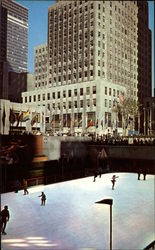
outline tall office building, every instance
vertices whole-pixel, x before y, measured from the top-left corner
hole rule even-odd
[[[138,44],[139,12],[138,1],[58,1],[48,9],[48,71],[47,84],[46,88],[37,91],[38,83],[36,90],[32,93],[23,93],[23,101],[29,102],[31,95],[34,97],[35,101],[46,106],[50,109],[50,114],[49,121],[53,121],[53,116],[60,128],[66,126],[70,127],[72,131],[75,131],[75,127],[81,128],[82,132],[86,132],[90,130],[92,132],[103,133],[107,130],[111,132],[117,128],[121,132],[127,125],[125,119],[120,113],[116,106],[121,106],[125,99],[129,98],[135,101],[138,101],[138,75],[139,49]]]
[[[2,99],[8,99],[12,101],[21,101],[21,92],[26,91],[27,87],[27,66],[28,44],[28,9],[27,9],[14,1],[10,0],[2,0],[2,3],[0,7],[1,15],[1,27],[0,44],[1,49],[0,64],[1,67],[0,80],[1,78],[0,85],[1,92],[0,97]]]
[[[42,44],[44,45],[40,45],[36,47],[35,46],[34,53],[34,78],[35,88],[45,88],[47,85],[47,69],[48,61],[47,63],[48,57],[47,48],[47,44]]]
[[[7,10],[1,6],[0,7],[0,98],[7,98],[8,94],[8,88],[7,83],[8,79],[7,74],[7,39]]]
[[[140,104],[144,103],[144,99],[147,97],[151,97],[152,95],[152,69],[151,65],[152,65],[151,61],[152,55],[152,42],[151,44],[152,39],[151,35],[151,31],[148,26],[148,2],[146,1],[138,1],[138,21],[139,19],[138,26],[138,96]]]
[[[153,115],[152,114],[154,108],[150,106],[152,93],[152,61],[151,63],[152,55],[152,35],[151,31],[148,26],[149,25],[148,16],[148,2],[146,1],[138,1],[138,55],[138,98],[140,106],[139,105],[140,113],[140,132],[145,134],[149,134],[151,129],[153,120],[152,119]]]
[[[2,8],[6,10],[7,12],[7,39],[6,37],[7,44],[7,54],[6,54],[8,65],[8,69],[9,71],[18,72],[27,72],[27,65],[28,45],[28,9],[27,9],[16,2],[15,1],[7,0],[2,0]]]

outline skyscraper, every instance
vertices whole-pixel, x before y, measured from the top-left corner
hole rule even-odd
[[[53,120],[53,115],[57,125],[57,130],[67,127],[73,132],[80,128],[82,132],[94,132],[99,133],[112,132],[117,129],[121,133],[123,133],[132,119],[132,130],[134,130],[134,114],[135,110],[132,107],[132,118],[128,112],[124,113],[123,107],[125,100],[129,99],[138,102],[138,67],[139,57],[138,36],[139,10],[137,1],[58,1],[48,9],[48,70],[47,87],[38,91],[37,90],[32,93],[23,93],[23,101],[33,100],[29,95],[36,95],[35,99],[38,104],[47,106],[50,111],[49,122]],[[144,58],[142,63],[146,64]],[[123,110],[121,115],[120,109]]]
[[[1,30],[0,41],[1,49],[0,64],[1,68],[0,79],[0,90],[1,88],[0,98],[5,99],[9,99],[13,101],[21,101],[21,92],[26,91],[27,85],[26,78],[27,80],[27,65],[28,43],[28,9],[27,9],[14,1],[10,0],[2,0],[2,3],[0,7],[1,15]]]
[[[7,10],[1,6],[0,7],[0,98],[6,98],[8,95],[8,88],[7,84],[8,80],[7,73]]]
[[[6,54],[8,65],[8,70],[14,72],[27,72],[27,64],[28,44],[28,9],[13,1],[9,0],[2,0],[2,8],[3,10],[4,8],[7,13],[7,30],[6,39],[5,37],[7,44],[7,54]]]
[[[152,125],[149,125],[152,119],[152,114],[151,116],[152,109],[149,104],[148,99],[151,98],[152,94],[152,65],[151,61],[152,55],[152,45],[151,40],[152,42],[152,37],[151,31],[148,27],[148,2],[146,1],[138,1],[138,21],[139,19],[138,26],[138,96],[140,116],[140,132],[146,134],[147,134],[148,128]]]
[[[117,115],[112,112],[113,107],[119,102],[120,95],[122,94],[137,101],[137,66],[137,25],[138,21],[137,17],[138,9],[136,1],[119,1],[115,2],[111,1],[58,1],[56,5],[49,8],[48,15],[48,35],[49,69],[49,86],[55,86],[75,84],[83,88],[83,100],[77,106],[83,109],[82,113],[86,120],[84,127],[88,126],[93,119],[93,126],[98,122],[100,128],[102,120],[105,127],[118,127],[112,120],[116,120]],[[85,94],[87,87],[93,84],[92,99],[91,92]]]

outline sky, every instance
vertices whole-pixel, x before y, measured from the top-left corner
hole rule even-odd
[[[42,0],[38,1],[34,0],[17,0],[15,1],[19,3],[25,7],[28,8],[29,12],[29,20],[28,41],[28,72],[33,73],[34,71],[34,47],[47,42],[47,28],[48,22],[47,24],[48,16],[48,6],[52,6],[56,2],[53,0],[54,1],[48,0]],[[149,27],[152,31],[152,87],[154,87],[154,1],[148,1],[149,3]]]

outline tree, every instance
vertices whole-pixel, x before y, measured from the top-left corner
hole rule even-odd
[[[138,116],[138,102],[135,100],[131,98],[124,98],[123,102],[121,103],[115,102],[115,103],[112,109],[113,112],[116,113],[116,116],[118,120],[118,123],[119,127],[122,127],[125,134],[127,127],[130,126],[130,129],[134,130],[135,128],[135,121]]]

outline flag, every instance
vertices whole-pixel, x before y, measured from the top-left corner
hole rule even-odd
[[[96,128],[98,128],[98,120],[97,118],[96,124]]]
[[[3,124],[3,129],[5,126],[5,119],[6,117],[5,106],[3,110],[2,122]]]
[[[22,122],[23,116],[23,114],[21,110],[17,117],[17,125],[16,125],[18,128],[19,122]]]
[[[13,109],[10,108],[10,113],[9,118],[10,124],[12,124],[13,125],[15,121],[15,115]]]
[[[24,123],[25,122],[27,121],[30,120],[30,114],[28,109],[23,118]]]
[[[93,127],[93,121],[92,118],[88,124],[87,128],[91,127],[92,125]]]
[[[63,122],[63,127],[67,126],[66,125],[66,119],[64,117]]]
[[[71,127],[72,117],[70,117],[68,124],[69,129]]]
[[[74,127],[77,127],[78,123],[78,120],[76,119],[74,119]]]
[[[61,119],[59,117],[59,127],[61,127]]]
[[[120,104],[123,105],[124,103],[124,93],[121,92],[120,97]]]
[[[32,118],[31,122],[31,126],[33,126],[37,121],[37,115],[36,112]]]
[[[78,123],[78,127],[80,127],[82,124],[82,118]]]

